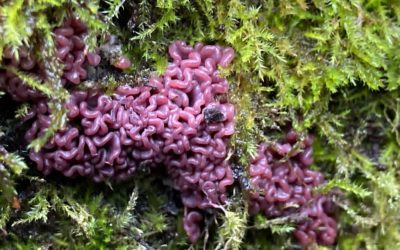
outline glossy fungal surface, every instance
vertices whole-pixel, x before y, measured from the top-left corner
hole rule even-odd
[[[324,180],[323,176],[320,172],[309,169],[313,161],[312,154],[312,136],[307,136],[303,141],[299,141],[298,134],[291,130],[284,140],[273,145],[269,145],[263,144],[259,146],[257,155],[252,161],[249,170],[249,174],[253,190],[250,193],[249,210],[250,214],[262,213],[268,218],[275,218],[293,215],[303,218],[297,225],[294,235],[304,247],[317,243],[325,245],[331,245],[335,242],[337,229],[336,222],[330,213],[332,205],[332,201],[329,196],[324,196],[316,193],[312,190],[322,184]]]
[[[219,76],[218,66],[227,67],[234,57],[233,49],[199,43],[192,47],[181,41],[176,41],[168,48],[172,61],[163,75],[151,78],[147,84],[135,87],[127,86],[120,86],[111,97],[99,92],[73,92],[70,99],[66,104],[68,120],[68,126],[60,131],[38,152],[30,151],[30,158],[36,163],[37,169],[46,174],[58,171],[69,177],[88,176],[99,182],[110,180],[125,180],[133,175],[139,164],[146,162],[148,166],[161,166],[166,168],[175,189],[181,192],[183,203],[188,212],[184,221],[186,231],[192,241],[196,241],[200,235],[201,210],[225,203],[227,198],[226,190],[233,182],[232,170],[226,160],[228,139],[234,132],[234,107],[223,97],[228,91],[228,83],[226,79]],[[41,135],[49,125],[51,112],[45,102],[38,102],[27,116],[33,119],[32,127],[26,132],[26,140],[31,141]]]
[[[84,37],[88,31],[86,25],[80,20],[73,17],[68,17],[61,27],[56,28],[53,32],[56,48],[56,55],[63,68],[63,73],[61,77],[61,81],[62,85],[72,84],[75,85],[80,83],[87,78],[86,66],[96,66],[100,63],[101,57],[95,52],[87,52],[87,47],[84,42]],[[23,46],[18,51],[18,58],[10,48],[6,48],[4,52],[2,64],[16,69],[26,74],[34,76],[41,81],[47,78],[40,64],[28,48]],[[0,88],[10,94],[13,99],[17,101],[36,101],[45,98],[45,95],[39,91],[28,86],[15,74],[7,70],[0,70]]]

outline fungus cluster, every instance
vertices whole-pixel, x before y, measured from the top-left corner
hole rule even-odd
[[[80,20],[74,17],[70,17],[65,21],[61,27],[56,28],[53,32],[55,41],[57,57],[63,67],[63,74],[61,77],[61,82],[64,86],[69,83],[78,84],[87,77],[87,72],[85,68],[87,65],[96,66],[100,63],[100,56],[96,53],[87,52],[87,47],[84,42],[84,38],[88,31],[86,25]],[[26,74],[30,74],[36,76],[42,80],[46,79],[45,73],[41,66],[35,58],[31,51],[26,47],[21,47],[18,51],[18,58],[9,47],[5,49],[3,57],[2,65],[14,68],[21,71]],[[8,92],[15,101],[36,101],[45,97],[42,93],[26,85],[19,77],[9,70],[0,70],[0,88]]]
[[[234,108],[223,95],[228,92],[228,83],[226,79],[219,76],[217,66],[226,67],[233,60],[234,53],[232,49],[215,46],[205,46],[201,42],[192,47],[179,40],[170,46],[169,53],[172,60],[163,76],[152,77],[147,85],[134,87],[126,86],[119,87],[111,97],[99,92],[73,92],[66,105],[69,124],[59,132],[38,152],[30,151],[30,157],[44,174],[48,174],[55,170],[69,177],[78,176],[90,176],[97,182],[109,180],[124,180],[131,176],[140,163],[147,162],[149,166],[165,166],[175,188],[181,192],[183,204],[188,212],[184,224],[190,239],[195,242],[201,233],[197,223],[202,215],[194,210],[209,208],[226,201],[226,187],[233,183],[232,171],[225,160],[227,155],[227,141],[234,132]],[[51,123],[51,113],[45,102],[38,102],[27,117],[36,117],[26,135],[27,142],[41,135]]]
[[[282,142],[272,145],[260,144],[256,157],[252,161],[249,170],[250,181],[253,189],[250,193],[249,210],[250,214],[255,214],[261,212],[268,218],[287,217],[285,216],[296,215],[301,218],[294,233],[295,236],[304,247],[314,243],[329,245],[334,243],[336,236],[336,222],[331,216],[332,206],[332,202],[329,197],[314,193],[312,190],[322,184],[324,180],[323,176],[320,172],[309,169],[313,161],[312,154],[312,140],[311,136],[306,137],[303,141],[299,141],[298,135],[294,131],[290,131]]]
[[[14,100],[22,102],[23,101],[36,100],[46,97],[42,93],[25,85],[23,81],[19,77],[9,70],[0,69],[0,90],[6,91]],[[10,48],[6,48],[3,53],[2,65],[10,67],[10,66],[22,71],[23,72],[29,74],[33,74],[42,76],[42,70],[39,65],[33,57],[30,52],[26,47],[22,47],[18,50],[19,58],[16,57]]]
[[[169,48],[170,62],[164,74],[150,79],[146,84],[139,86],[120,86],[109,96],[98,90],[72,91],[66,104],[68,123],[52,137],[39,152],[30,151],[29,156],[44,175],[57,171],[68,177],[86,176],[97,182],[125,180],[132,177],[139,166],[165,168],[174,188],[180,192],[185,211],[184,228],[190,240],[195,243],[201,234],[200,225],[204,219],[202,211],[227,203],[227,187],[233,184],[234,180],[232,171],[226,159],[228,140],[234,132],[234,106],[227,101],[228,81],[219,75],[218,66],[227,67],[235,56],[232,49],[198,43],[193,47],[177,40]],[[330,198],[313,193],[312,189],[323,182],[322,173],[308,169],[312,161],[311,136],[298,144],[298,134],[291,131],[282,143],[272,145],[260,144],[257,156],[253,159],[249,169],[251,183],[254,188],[250,193],[250,214],[262,212],[269,218],[298,214],[303,218],[293,233],[304,247],[315,242],[328,245],[334,243],[336,235],[336,222],[329,214]],[[81,21],[71,16],[62,25],[54,30],[57,57],[63,66],[62,84],[66,86],[78,84],[87,78],[87,67],[99,65],[101,58],[97,53],[89,53],[83,41],[88,29]],[[43,94],[25,85],[21,79],[10,71],[0,69],[0,89],[6,90],[16,101],[32,101],[32,107],[25,119],[33,123],[24,136],[29,143],[44,133],[51,123],[51,111]],[[17,59],[10,49],[5,50],[2,63],[26,73],[35,75],[40,79],[46,79],[44,71],[27,48],[21,47]],[[128,58],[111,56],[110,61],[116,68],[124,69],[130,66]]]
[[[56,53],[58,58],[64,66],[63,71],[63,75],[61,80],[63,85],[67,83],[78,84],[87,78],[87,72],[84,66],[88,64],[92,66],[97,66],[100,62],[101,58],[99,54],[92,52],[88,52],[84,40],[85,35],[87,35],[88,30],[85,24],[80,20],[74,17],[70,17],[64,22],[62,26],[55,29],[53,33],[55,38],[57,52]]]

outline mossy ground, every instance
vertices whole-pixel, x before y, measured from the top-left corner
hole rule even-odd
[[[252,1],[228,0],[160,0],[54,1],[6,0],[0,6],[0,53],[6,45],[15,48],[24,44],[30,46],[45,64],[47,73],[52,76],[43,84],[27,78],[27,84],[38,88],[50,96],[52,105],[58,105],[69,96],[56,77],[60,67],[54,57],[51,30],[72,12],[85,21],[90,29],[86,43],[93,47],[100,43],[106,32],[117,34],[124,45],[123,50],[133,63],[132,69],[125,73],[133,75],[135,79],[145,81],[151,71],[162,72],[167,63],[167,47],[172,41],[180,39],[192,44],[199,41],[206,43],[233,47],[237,53],[233,65],[222,73],[228,77],[231,86],[230,99],[237,107],[237,132],[231,142],[231,161],[239,173],[245,174],[249,157],[255,154],[256,146],[260,141],[272,142],[278,139],[289,124],[299,131],[312,133],[316,137],[313,168],[323,171],[328,183],[319,190],[326,193],[333,188],[340,188],[341,192],[335,195],[339,225],[336,249],[400,249],[400,67],[400,6],[396,0],[256,0]],[[168,181],[160,177],[162,173],[151,175],[141,171],[134,181],[118,184],[112,183],[96,185],[87,180],[69,180],[56,175],[43,178],[26,158],[26,147],[19,136],[23,129],[15,116],[22,115],[28,106],[15,103],[12,107],[7,96],[1,96],[1,143],[10,153],[0,153],[0,204],[0,245],[7,249],[188,249],[294,249],[298,247],[290,236],[293,226],[288,220],[267,220],[261,216],[250,218],[246,213],[246,191],[239,183],[231,189],[231,203],[222,208],[219,214],[208,214],[202,241],[194,246],[189,245],[182,227],[182,209],[178,194],[168,187]],[[54,124],[44,137],[29,146],[37,149],[64,123],[65,112],[61,109],[54,117]],[[110,88],[119,84],[113,76],[100,82],[92,82],[85,85]]]

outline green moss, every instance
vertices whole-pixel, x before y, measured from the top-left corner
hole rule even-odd
[[[347,126],[331,127],[332,132],[342,139],[340,145],[333,139],[329,147],[322,150],[318,154],[330,153],[331,157],[321,157],[321,163],[326,166],[330,165],[341,171],[334,172],[334,179],[326,184],[339,181],[336,185],[346,191],[348,195],[346,200],[340,199],[336,202],[344,210],[341,217],[342,223],[342,233],[338,243],[345,249],[355,249],[365,245],[370,249],[390,249],[397,246],[399,239],[400,228],[394,221],[399,218],[398,201],[400,193],[398,177],[399,157],[395,152],[399,150],[400,146],[392,126],[398,126],[397,117],[399,112],[395,96],[398,96],[398,92],[373,94],[363,91],[353,90],[343,92],[343,97],[337,97],[336,100],[340,100],[332,110],[342,114],[343,108],[353,107],[341,120]],[[358,235],[357,240],[350,243],[350,239],[354,237],[354,233]]]

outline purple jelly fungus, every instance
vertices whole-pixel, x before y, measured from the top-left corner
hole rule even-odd
[[[42,93],[27,86],[21,79],[11,72],[4,69],[0,69],[0,89],[8,93],[14,100],[22,102],[22,101],[35,100],[40,99],[45,97]],[[2,65],[14,67],[18,70],[28,74],[39,75],[39,76],[43,74],[43,72],[38,64],[31,54],[29,50],[25,47],[21,47],[18,51],[19,56],[18,60],[9,47],[5,49],[2,61]]]
[[[274,145],[260,144],[257,155],[251,162],[249,169],[249,173],[252,189],[250,193],[249,208],[250,214],[262,213],[268,218],[284,217],[296,214],[303,218],[297,225],[294,235],[302,246],[306,247],[316,243],[326,245],[330,245],[334,244],[337,233],[337,229],[336,222],[330,214],[326,207],[332,206],[332,201],[328,195],[315,194],[312,190],[322,184],[324,180],[323,176],[320,172],[308,169],[313,162],[312,153],[312,137],[309,136],[300,144],[301,152],[291,152],[298,139],[298,134],[291,130],[283,141]]]
[[[66,104],[68,121],[67,126],[56,134],[39,152],[30,151],[30,158],[36,163],[37,169],[47,175],[57,170],[67,177],[86,176],[97,182],[112,180],[125,180],[133,176],[140,163],[144,161],[149,162],[152,167],[165,167],[175,189],[180,191],[183,203],[187,212],[184,221],[184,227],[191,241],[195,242],[201,235],[200,225],[203,218],[201,211],[225,203],[227,199],[227,189],[234,181],[232,171],[226,159],[229,139],[234,132],[234,106],[217,96],[228,93],[229,86],[227,80],[219,75],[218,66],[227,67],[234,58],[233,49],[199,43],[192,47],[181,41],[176,41],[169,48],[169,54],[172,59],[163,75],[151,78],[145,86],[120,86],[111,97],[99,92],[91,91],[87,92],[79,91],[72,92],[70,98]],[[51,122],[51,112],[44,101],[34,104],[28,118],[34,120],[31,127],[24,137],[29,142],[43,134]],[[85,30],[82,26],[76,31],[77,20],[73,19],[57,30],[58,43],[67,49],[75,48],[74,41],[68,42],[70,37],[75,37]],[[64,70],[72,84],[82,80],[80,73],[76,73],[82,65],[84,55],[79,52],[73,54],[78,58],[68,59],[69,51],[64,58],[65,62],[72,66]],[[98,60],[89,53],[88,58],[90,64],[96,64]],[[127,68],[127,62],[123,61],[120,68]],[[77,45],[81,41],[76,38]]]
[[[86,46],[83,39],[87,32],[87,28],[83,22],[73,17],[68,17],[61,27],[55,28],[53,32],[56,46],[56,56],[63,66],[63,74],[61,77],[61,83],[64,85],[68,83],[78,84],[87,78],[87,73],[85,68],[86,64],[93,66],[97,66],[100,62],[101,58],[97,53],[93,52],[85,54]],[[7,91],[14,100],[22,102],[29,101],[35,101],[46,98],[44,94],[28,86],[19,78],[14,74],[5,70],[0,70],[0,90]],[[18,51],[19,57],[17,58],[12,52],[10,48],[4,49],[2,64],[6,66],[12,66],[24,73],[36,76],[41,80],[45,79],[45,72],[28,48],[22,46]]]
[[[131,65],[131,63],[129,59],[127,57],[123,56],[119,56],[115,61],[113,64],[114,67],[124,70],[124,69],[128,69]]]
[[[62,83],[67,83],[78,84],[87,78],[87,72],[85,68],[86,63],[92,66],[96,66],[100,63],[101,57],[95,52],[86,52],[87,48],[84,42],[84,37],[88,31],[86,25],[80,20],[75,17],[71,17],[66,20],[62,26],[54,30],[55,40],[57,48],[57,54],[58,58],[64,65],[64,73],[62,77]]]

